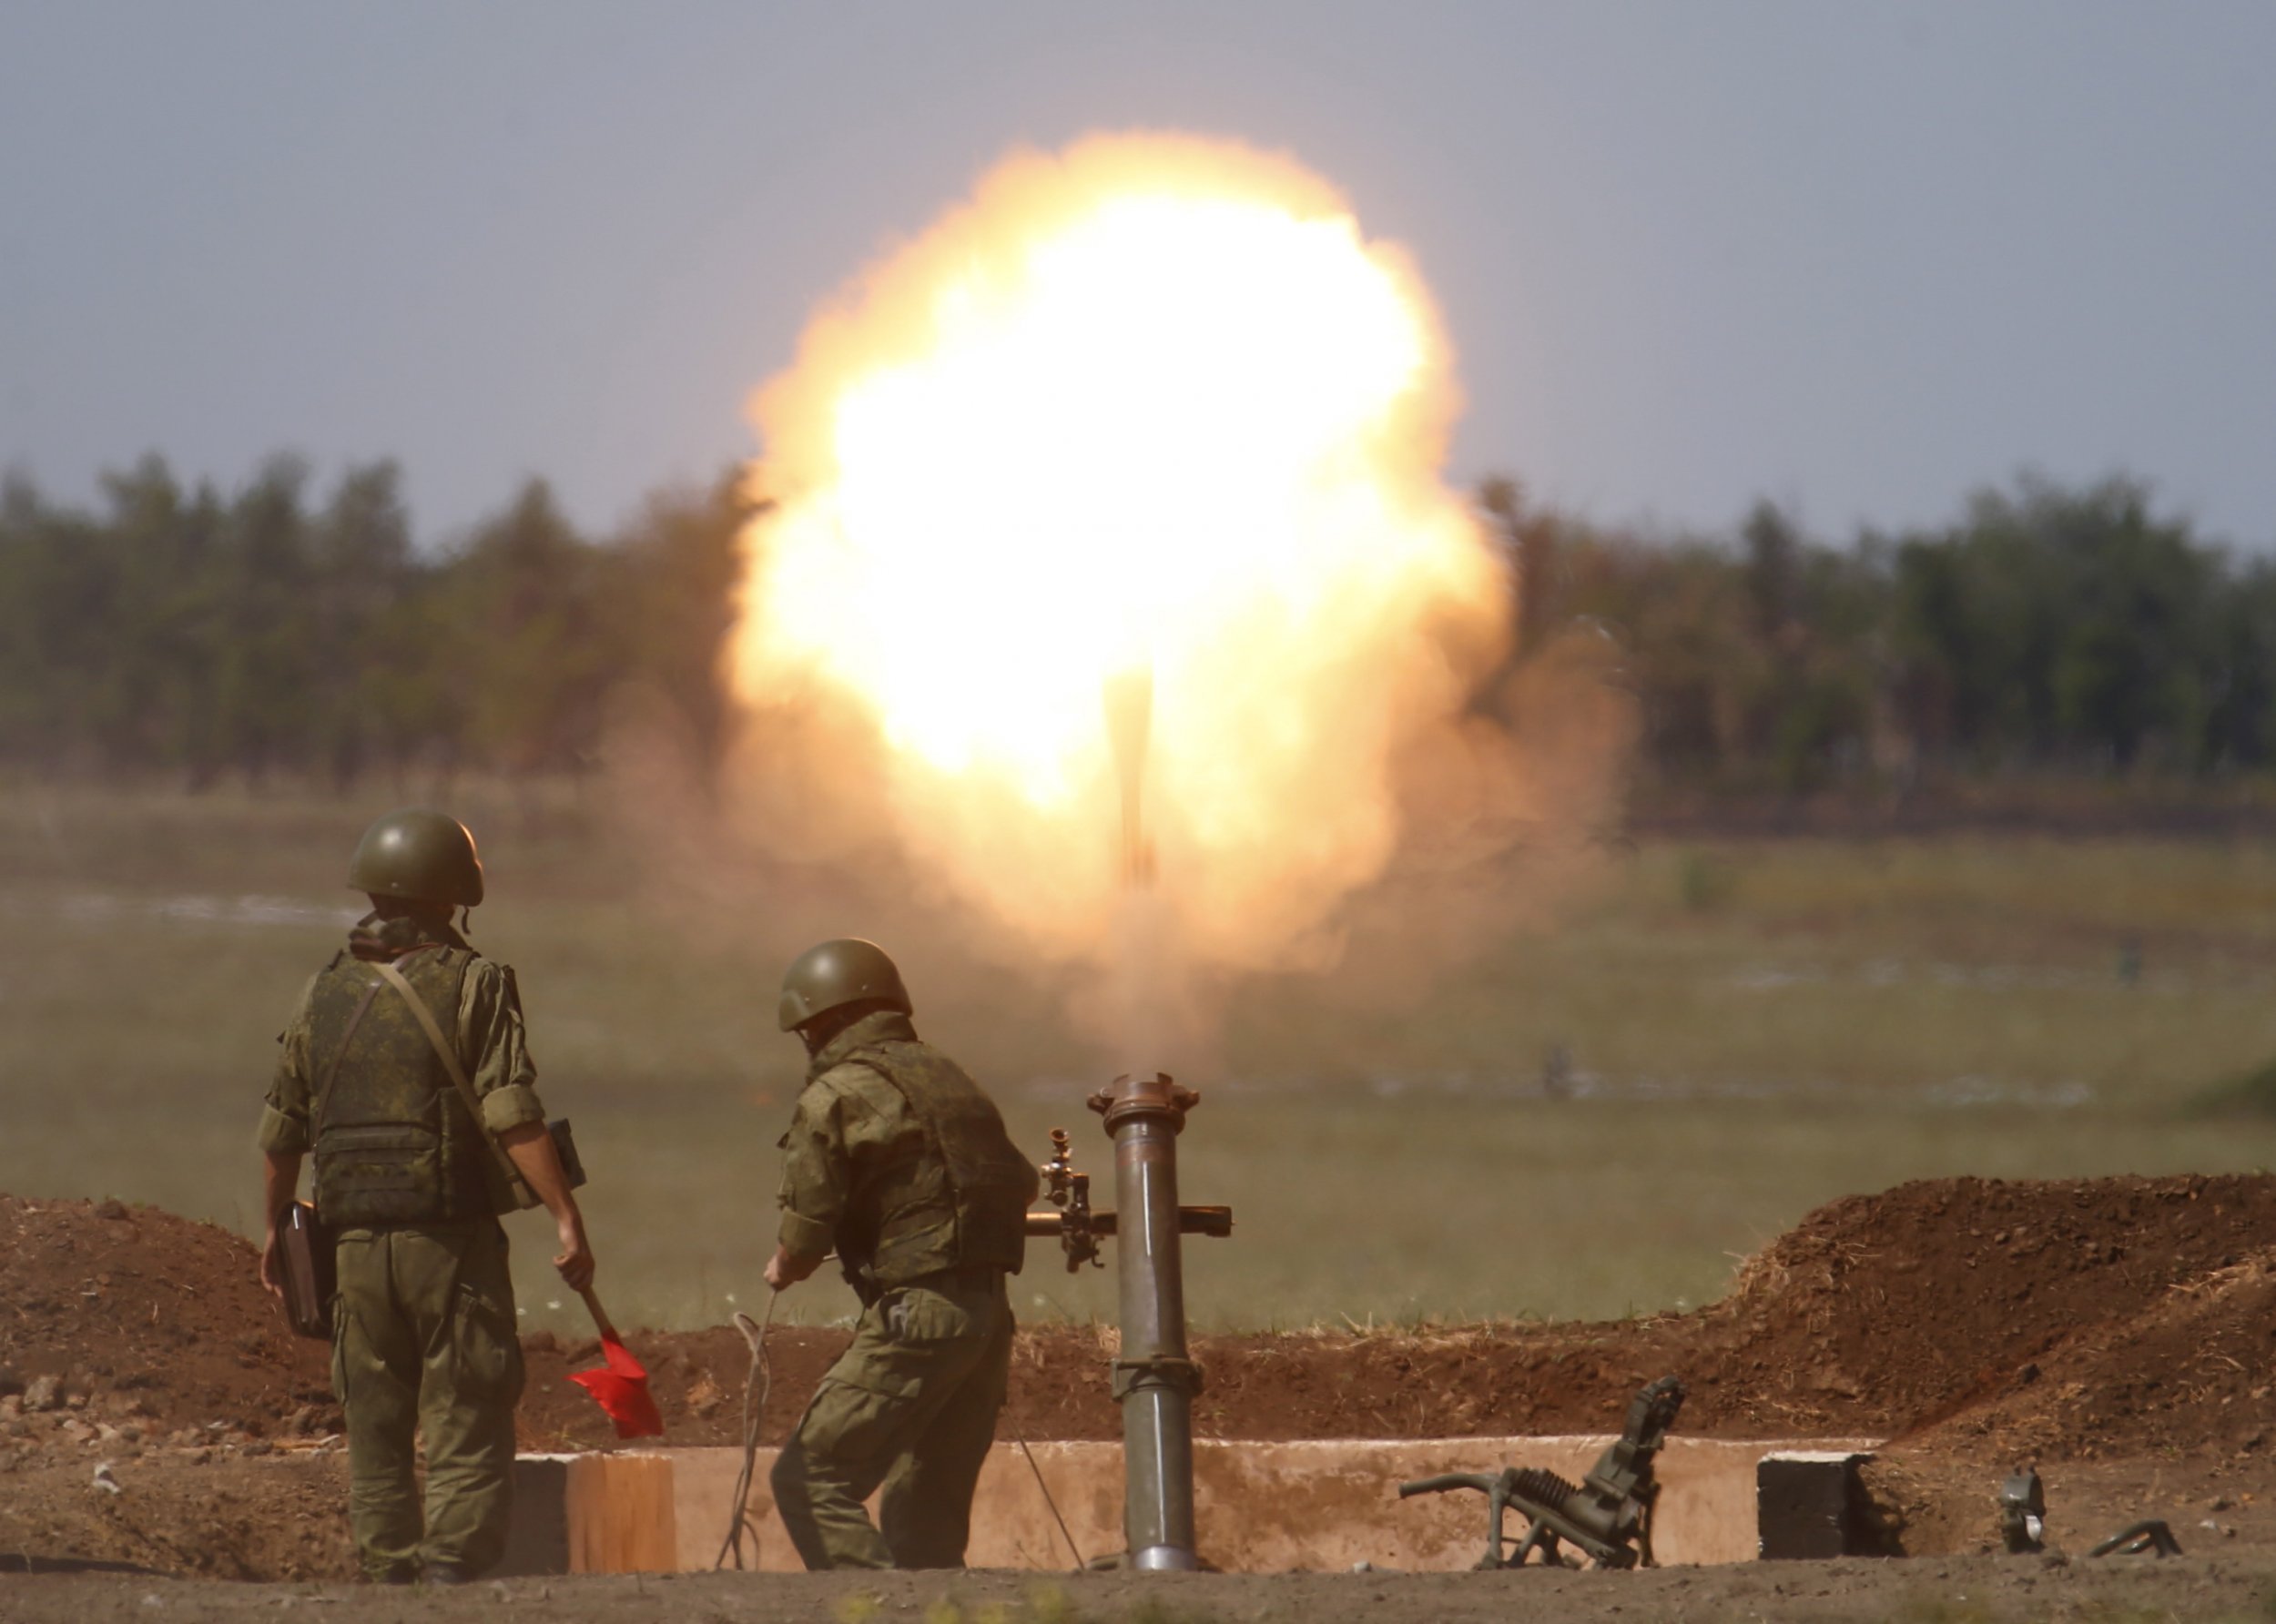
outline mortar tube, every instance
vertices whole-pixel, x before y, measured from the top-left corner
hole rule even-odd
[[[1123,1077],[1091,1099],[1114,1142],[1118,1217],[1116,1241],[1122,1348],[1114,1367],[1114,1394],[1122,1406],[1124,1434],[1126,1548],[1130,1565],[1141,1570],[1192,1570],[1197,1568],[1194,1503],[1191,1407],[1199,1382],[1186,1345],[1175,1148],[1187,1110],[1199,1100],[1197,1094],[1160,1075],[1143,1078]]]

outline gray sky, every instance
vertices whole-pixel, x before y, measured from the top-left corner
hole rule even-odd
[[[2219,538],[2276,546],[2276,3],[2148,3],[1358,5],[1262,0],[1235,5],[278,4],[0,0],[0,460],[72,501],[147,448],[234,486],[271,450],[300,449],[330,477],[349,459],[401,458],[422,534],[447,537],[543,472],[583,523],[615,523],[649,489],[754,452],[740,410],[748,389],[785,363],[809,307],[897,236],[917,231],[1010,147],[1134,126],[1189,129],[1286,150],[1346,188],[1369,233],[1407,242],[1446,309],[1469,398],[1454,472],[1517,472],[1543,497],[1602,520],[1724,526],[1758,493],[1791,503],[1823,534],[1948,518],[1966,489],[2030,466],[2065,481],[2129,470]]]

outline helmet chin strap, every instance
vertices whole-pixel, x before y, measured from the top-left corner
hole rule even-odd
[[[462,915],[460,924],[460,930],[462,935],[471,935],[471,906],[464,906],[462,909]]]

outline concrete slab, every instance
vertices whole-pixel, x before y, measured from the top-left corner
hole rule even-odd
[[[1203,1556],[1226,1571],[1339,1570],[1359,1562],[1421,1571],[1468,1568],[1486,1548],[1486,1499],[1468,1491],[1398,1501],[1399,1482],[1447,1472],[1498,1471],[1504,1465],[1543,1467],[1577,1481],[1611,1441],[1609,1436],[1195,1443],[1196,1509]],[[711,1568],[726,1532],[740,1451],[706,1447],[573,1457],[564,1472],[548,1457],[527,1457],[517,1477],[517,1554],[550,1548],[521,1528],[558,1526],[569,1571],[700,1570]],[[1050,1570],[1076,1566],[1067,1536],[1086,1559],[1122,1548],[1123,1463],[1119,1442],[1050,1442],[1032,1445],[1032,1467],[1016,1443],[998,1443],[982,1471],[975,1498],[969,1562],[975,1568]],[[1671,1437],[1657,1461],[1661,1490],[1655,1548],[1662,1565],[1743,1562],[1757,1557],[1756,1465],[1765,1454],[1799,1447],[1851,1451],[1868,1447],[1856,1440],[1723,1440]],[[748,1509],[746,1558],[767,1571],[798,1568],[767,1483],[777,1451],[760,1450]],[[1068,1528],[1062,1535],[1037,1480],[1039,1471]]]

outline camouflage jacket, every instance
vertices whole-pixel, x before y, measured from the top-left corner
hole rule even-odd
[[[1024,1210],[1036,1188],[1036,1170],[1018,1154],[987,1096],[943,1055],[919,1041],[908,1016],[880,1010],[854,1022],[814,1056],[788,1131],[778,1142],[786,1156],[779,1195],[781,1247],[796,1261],[812,1264],[836,1247],[850,1284],[868,1299],[882,1289],[968,1264],[1018,1272]]]

